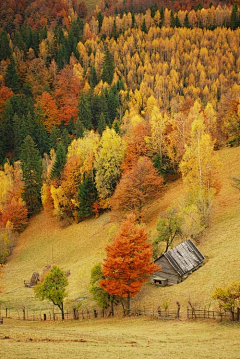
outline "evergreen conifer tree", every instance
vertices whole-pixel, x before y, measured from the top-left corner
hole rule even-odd
[[[7,68],[5,79],[6,86],[12,89],[12,90],[15,94],[19,93],[20,89],[20,85],[19,78],[17,72],[15,68],[15,62],[12,56],[10,58],[10,62]]]
[[[61,173],[62,170],[66,162],[66,148],[63,144],[62,142],[59,142],[57,146],[56,154],[56,158],[52,169],[51,175],[51,179],[58,178],[60,177]]]
[[[0,34],[0,61],[5,60],[11,55],[11,51],[9,45],[9,40],[6,32],[4,31],[3,30]]]
[[[101,136],[102,134],[102,133],[106,128],[106,122],[105,117],[102,111],[101,113],[98,124],[98,131]]]
[[[173,29],[176,25],[174,14],[172,10],[171,9],[170,16],[170,25]]]
[[[94,181],[91,176],[87,175],[86,174],[82,183],[79,187],[78,196],[80,203],[79,207],[78,216],[80,219],[84,219],[92,215],[93,213],[93,204],[97,199],[97,191],[95,186]]]
[[[74,135],[77,138],[83,138],[85,129],[82,122],[78,117],[75,124]]]
[[[187,11],[184,19],[184,27],[189,28],[190,28],[189,17],[188,18],[188,13]]]
[[[23,142],[20,156],[22,171],[23,172],[24,186],[23,198],[26,203],[28,210],[30,216],[37,212],[41,209],[42,204],[41,203],[41,190],[42,182],[41,178],[42,170],[42,163],[40,155],[33,140],[31,136],[28,135]]]
[[[236,30],[239,25],[239,19],[238,10],[238,6],[237,2],[235,2],[232,8],[231,16],[230,21],[230,23],[231,29]]]
[[[104,82],[108,82],[106,83],[111,84],[113,79],[115,65],[114,67],[114,60],[113,56],[110,52],[108,48],[106,48],[103,62],[102,71],[102,81]]]
[[[90,79],[89,81],[91,88],[94,88],[98,83],[97,73],[95,67],[93,66],[91,66],[90,71]]]
[[[92,113],[90,103],[89,95],[82,92],[80,95],[79,106],[78,104],[79,114],[79,118],[81,121],[84,127],[89,130],[92,129]]]
[[[144,18],[141,26],[141,30],[145,33],[147,33],[146,22],[145,23],[145,18]]]

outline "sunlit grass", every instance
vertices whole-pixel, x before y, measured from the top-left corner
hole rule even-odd
[[[179,359],[183,358],[214,359],[239,359],[240,353],[239,324],[232,324],[205,322],[199,322],[171,321],[167,322],[142,318],[127,318],[113,319],[78,322],[29,322],[6,320],[0,328],[1,359],[30,358],[40,359],[51,358],[82,358],[86,359],[101,358],[107,359],[114,358],[164,358]]]

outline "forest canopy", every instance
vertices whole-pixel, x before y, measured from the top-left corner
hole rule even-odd
[[[11,1],[7,3],[0,0],[0,165],[0,187],[4,188],[0,209],[0,222],[2,227],[10,226],[13,230],[17,228],[13,207],[19,212],[20,223],[18,229],[25,229],[27,218],[43,208],[68,222],[79,221],[117,205],[111,199],[117,189],[124,197],[123,182],[130,178],[140,158],[144,158],[149,167],[154,166],[154,175],[158,176],[155,183],[162,183],[180,175],[180,163],[186,159],[186,148],[190,148],[192,139],[192,126],[196,118],[201,118],[204,135],[216,150],[224,146],[238,146],[240,142],[240,10],[238,2],[213,2],[160,1],[150,2],[147,9],[141,1],[107,2],[100,1],[91,15],[87,13],[86,3],[74,0],[68,1]],[[144,192],[143,197],[150,200]]]

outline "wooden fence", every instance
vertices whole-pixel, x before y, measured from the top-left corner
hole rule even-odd
[[[219,319],[223,320],[223,319],[228,317],[227,312],[216,311],[204,309],[197,309],[187,308],[187,318],[190,319]]]
[[[204,309],[187,308],[187,312],[181,313],[179,304],[176,310],[163,310],[159,307],[150,310],[144,307],[140,309],[136,308],[132,308],[130,315],[135,316],[149,316],[164,320],[174,320],[184,318],[195,320],[199,319],[226,320],[232,320],[231,313],[227,312]],[[58,321],[62,320],[62,316],[61,312],[56,312],[56,307],[51,310],[47,309],[37,310],[31,310],[25,307],[20,307],[18,308],[5,306],[5,308],[1,307],[0,312],[0,317],[23,320],[38,321]],[[122,316],[123,311],[121,307],[117,307],[112,314],[109,310],[95,309],[76,309],[74,308],[70,311],[65,311],[64,316],[65,320],[85,320],[115,316]],[[239,316],[237,312],[234,319],[239,321]]]

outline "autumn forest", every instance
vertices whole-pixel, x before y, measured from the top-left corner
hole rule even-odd
[[[2,241],[8,243],[12,231],[22,231],[27,225],[29,218],[43,209],[52,214],[65,225],[99,215],[104,211],[112,209],[117,213],[133,212],[140,223],[144,217],[146,204],[164,191],[167,183],[182,176],[186,189],[185,198],[180,208],[170,208],[166,216],[177,221],[181,217],[181,224],[186,236],[198,235],[208,223],[211,201],[221,186],[215,175],[215,153],[223,147],[240,145],[240,8],[238,2],[222,1],[205,2],[169,1],[151,1],[147,8],[139,1],[99,1],[93,13],[89,13],[85,1],[69,0],[12,0],[8,2],[0,0],[0,9],[0,221]],[[8,253],[8,249],[0,257],[0,262],[4,262]]]

